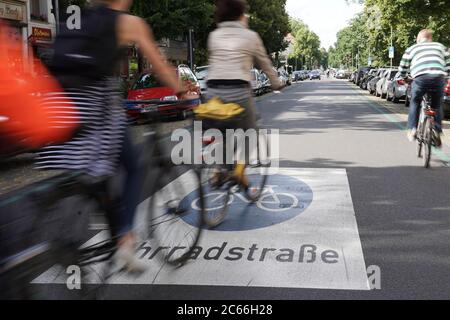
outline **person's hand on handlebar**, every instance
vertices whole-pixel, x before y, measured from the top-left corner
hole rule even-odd
[[[189,90],[187,86],[183,84],[180,84],[179,88],[176,92],[176,97],[177,95],[180,99],[181,100],[193,100],[200,99],[200,95]]]
[[[408,84],[411,84],[412,83],[414,79],[408,74],[406,77],[403,77],[404,81]]]
[[[184,92],[183,94],[182,92],[180,96],[181,100],[195,100],[200,99],[200,95],[199,95],[195,93],[189,92]]]

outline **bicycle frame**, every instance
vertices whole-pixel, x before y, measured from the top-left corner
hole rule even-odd
[[[424,133],[423,131],[425,130],[424,125],[426,121],[430,121],[431,124],[431,128],[435,128],[436,119],[437,111],[433,109],[429,103],[429,101],[428,97],[424,97],[422,102],[420,115],[419,118],[419,127],[422,130],[418,130],[417,137],[418,141],[424,143],[426,142],[424,140],[423,142]],[[434,145],[434,141],[432,141],[433,146]]]

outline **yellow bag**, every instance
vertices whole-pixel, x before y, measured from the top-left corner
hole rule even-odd
[[[224,104],[219,98],[215,97],[204,104],[199,105],[198,107],[193,110],[196,116],[202,119],[221,120],[227,120],[237,116],[241,114],[246,110],[239,105],[234,103]]]

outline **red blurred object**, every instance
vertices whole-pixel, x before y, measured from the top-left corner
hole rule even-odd
[[[436,111],[432,110],[426,110],[425,114],[428,116],[436,116]]]
[[[52,106],[50,116],[50,109],[42,101],[41,96],[47,92],[63,92],[59,84],[48,72],[40,60],[28,61],[23,55],[24,50],[22,42],[8,38],[8,26],[0,22],[0,135],[3,141],[7,141],[11,144],[16,144],[28,149],[36,149],[52,143],[60,143],[69,140],[78,124],[76,117],[68,123],[60,124],[55,124],[55,116],[62,116],[67,113],[76,114],[75,108],[69,100],[58,100],[58,104],[65,107],[59,107]],[[45,70],[46,74],[34,77],[30,71],[34,69]]]
[[[404,79],[400,79],[396,81],[398,82],[397,83],[400,85],[405,85],[406,83]]]
[[[445,90],[444,92],[449,95],[450,95],[450,78],[447,82],[447,87],[446,85]]]

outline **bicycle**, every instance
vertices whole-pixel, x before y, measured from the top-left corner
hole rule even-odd
[[[233,201],[234,196],[243,193],[246,199],[248,204],[255,204],[263,196],[268,177],[268,171],[271,164],[269,159],[270,151],[267,134],[260,129],[256,129],[256,147],[252,150],[249,142],[246,146],[247,150],[244,151],[246,159],[245,163],[223,164],[214,163],[209,165],[204,163],[201,172],[201,181],[203,189],[204,203],[204,208],[205,212],[204,217],[206,225],[210,228],[214,228],[220,225],[225,219],[229,206]],[[242,117],[238,117],[225,121],[216,121],[206,120],[206,127],[218,129],[222,132],[224,138],[226,135],[226,129],[235,128],[242,119]],[[203,156],[206,157],[211,150],[223,148],[225,155],[228,148],[226,148],[227,142],[221,141],[215,141],[215,139],[210,137],[204,137],[203,142]],[[235,155],[238,150],[234,149],[233,152]]]
[[[265,185],[259,199],[255,203],[258,208],[265,211],[274,212],[280,212],[287,211],[298,206],[299,201],[293,194],[276,192],[274,188],[278,186],[269,185]],[[224,196],[224,194],[216,193],[214,191],[204,196],[205,199],[212,198],[210,201],[206,200],[204,201],[213,207],[205,207],[206,212],[223,209],[225,201],[219,199]],[[254,203],[240,193],[232,193],[227,203],[228,206],[238,200],[243,203],[249,205]],[[198,202],[201,199],[197,198],[192,202],[192,206],[195,210],[199,208]],[[285,203],[290,203],[290,205],[286,205]],[[288,201],[281,201],[288,199]]]
[[[432,152],[432,148],[437,146],[436,138],[439,133],[436,129],[436,118],[437,112],[430,106],[429,101],[431,101],[429,97],[425,96],[421,104],[421,110],[417,132],[417,154],[419,158],[423,158],[423,163],[425,168],[430,168],[431,158]]]
[[[81,172],[69,172],[30,186],[20,194],[12,196],[7,195],[0,200],[1,249],[0,254],[0,281],[2,289],[0,296],[7,299],[25,299],[42,298],[41,294],[28,285],[31,281],[57,263],[65,266],[76,265],[83,269],[83,280],[93,281],[99,285],[85,284],[81,293],[86,298],[97,298],[102,295],[108,280],[122,270],[114,270],[113,257],[117,249],[117,238],[110,237],[88,246],[80,246],[86,239],[85,235],[88,229],[88,214],[94,212],[103,212],[107,218],[112,218],[111,213],[115,205],[111,191],[108,187],[109,181],[93,181]],[[158,256],[166,263],[178,267],[187,262],[200,238],[204,223],[204,212],[203,191],[198,170],[189,164],[173,165],[159,126],[161,120],[157,108],[167,106],[167,102],[151,101],[127,101],[126,103],[143,105],[142,114],[153,129],[143,145],[143,162],[153,173],[152,183],[145,196],[151,196],[145,213],[141,219],[139,236],[152,237],[156,246],[174,248],[169,251],[159,251]],[[183,207],[177,197],[184,192],[180,176],[187,176],[199,199],[199,210],[192,211]],[[17,204],[31,201],[33,211],[27,211],[16,219],[4,213],[8,210],[13,210]],[[71,198],[79,206],[70,206],[71,211],[63,215],[55,210],[61,202]],[[185,215],[190,215],[190,225],[180,222]],[[188,102],[181,101],[170,105],[181,105]],[[89,209],[79,208],[80,204],[86,205]],[[179,232],[172,232],[176,226]],[[115,222],[110,220],[110,227]]]

